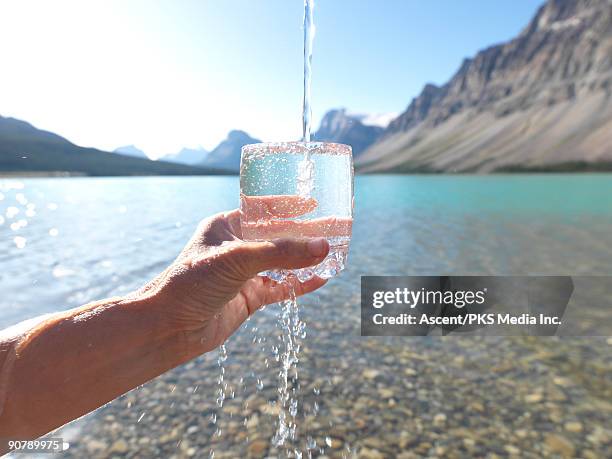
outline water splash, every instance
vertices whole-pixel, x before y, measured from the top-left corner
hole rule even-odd
[[[277,430],[271,442],[277,447],[286,446],[290,449],[290,445],[296,444],[298,439],[297,430],[297,418],[299,409],[298,392],[298,374],[297,367],[301,345],[301,340],[304,335],[305,324],[300,318],[298,305],[292,283],[287,283],[290,291],[290,298],[281,303],[281,309],[278,319],[278,325],[281,331],[280,340],[280,348],[275,352],[280,363],[280,369],[278,375],[278,400],[279,412]],[[299,450],[293,449],[293,456],[301,454]]]
[[[225,368],[224,363],[227,359],[227,352],[225,344],[224,344],[219,347],[219,353],[217,361],[220,371],[218,382],[217,397],[216,402],[219,408],[222,408],[225,398],[225,389],[228,387],[224,380],[225,372]]]
[[[218,349],[218,353],[217,364],[219,368],[219,376],[217,381],[218,387],[216,393],[216,403],[219,409],[222,409],[226,396],[227,384],[225,381],[225,362],[228,357],[227,350],[225,344],[222,344]],[[217,412],[213,412],[209,419],[212,424],[216,426],[214,434],[215,437],[221,437],[222,431],[219,425]],[[210,457],[214,457],[214,450],[210,449]]]

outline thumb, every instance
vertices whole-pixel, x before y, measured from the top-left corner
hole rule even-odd
[[[329,251],[329,244],[325,238],[316,238],[307,240],[291,239],[282,239],[266,242],[246,242],[240,246],[241,261],[244,269],[249,278],[254,276],[263,271],[274,269],[296,269],[315,265],[321,262],[327,255]]]

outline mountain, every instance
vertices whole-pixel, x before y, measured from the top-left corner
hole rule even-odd
[[[463,62],[453,77],[441,87],[429,83],[400,116],[391,122],[379,140],[360,156],[356,162],[360,171],[427,172],[486,172],[520,170],[587,170],[612,169],[612,0],[548,0],[538,11],[533,19],[517,37],[509,42],[489,47]]]
[[[162,156],[161,160],[177,163],[191,165],[195,165],[198,163],[203,161],[206,156],[208,152],[201,147],[193,149],[191,148],[182,148],[179,152]]]
[[[260,140],[250,137],[246,132],[238,130],[229,131],[228,137],[224,140],[214,149],[210,152],[202,162],[198,163],[199,166],[210,167],[235,173],[239,173],[241,150],[243,145],[262,142]]]
[[[378,125],[369,125],[363,123],[368,119],[367,115],[351,114],[344,109],[335,109],[329,111],[324,115],[319,128],[313,136],[315,140],[340,143],[351,145],[353,152],[353,157],[356,158],[366,149],[378,139],[385,129]],[[380,122],[380,119],[374,120]]]
[[[96,176],[149,175],[188,175],[219,174],[219,171],[211,168],[191,167],[182,165],[156,161],[97,150],[97,149],[80,147],[53,133],[41,130],[24,121],[0,116],[0,172],[21,173],[72,173]]]
[[[123,146],[116,149],[112,152],[130,156],[149,159],[148,158],[148,157],[144,152],[133,145],[126,145],[128,146]]]

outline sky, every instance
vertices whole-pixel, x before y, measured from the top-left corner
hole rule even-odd
[[[186,146],[212,149],[233,129],[241,129],[264,141],[297,140],[301,135],[301,116],[303,65],[303,0],[0,0],[0,115],[18,118],[63,136],[80,145],[111,151],[119,146],[133,144],[155,158]],[[312,102],[315,128],[327,110],[344,106],[351,111],[374,114],[401,113],[427,82],[444,84],[458,68],[463,58],[474,55],[478,50],[516,36],[529,21],[544,0],[315,0],[314,19],[317,31],[314,40]]]

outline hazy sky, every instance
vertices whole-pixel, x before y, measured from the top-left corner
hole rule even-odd
[[[242,129],[263,140],[295,140],[301,133],[303,0],[0,0],[0,115],[16,117],[59,134],[80,145],[110,150],[124,144],[134,144],[155,156],[198,144],[211,149],[232,129]],[[315,10],[316,31],[313,62],[313,110],[315,126],[328,108],[344,107],[357,112],[381,113],[402,111],[426,82],[443,83],[454,73],[462,59],[489,45],[514,37],[527,23],[543,0],[317,0]]]

